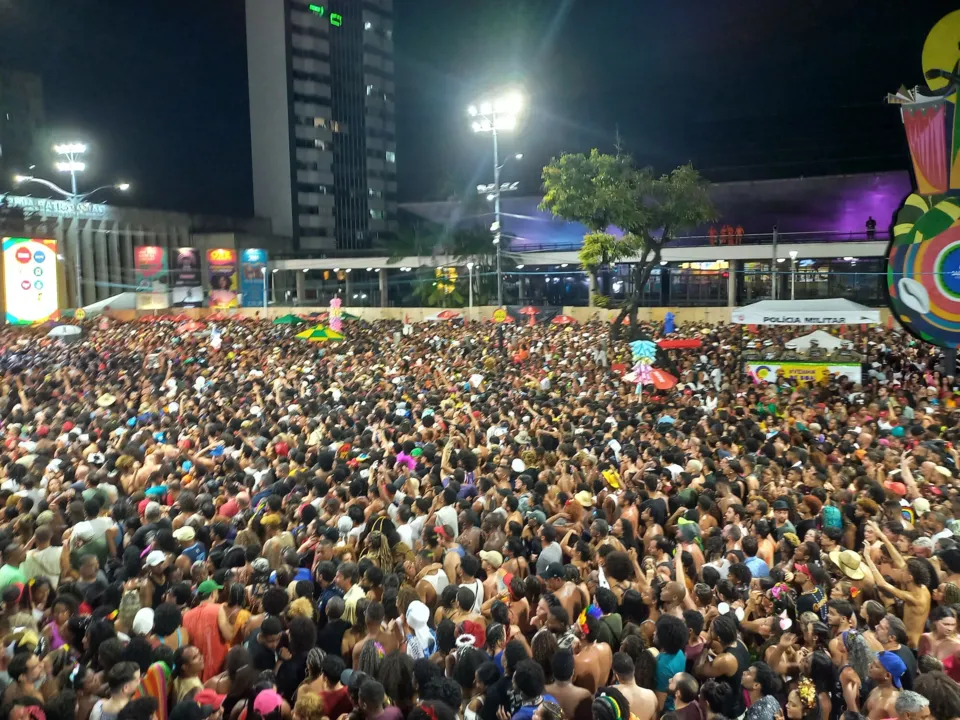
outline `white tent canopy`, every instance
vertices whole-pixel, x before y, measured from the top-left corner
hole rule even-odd
[[[763,325],[830,325],[853,324],[880,324],[880,311],[859,304],[845,299],[817,299],[813,300],[767,300],[731,310],[731,319],[734,324]]]
[[[815,343],[818,348],[831,351],[837,349],[851,347],[854,343],[834,336],[827,332],[822,330],[817,330],[807,335],[796,338],[785,343],[785,347],[792,350],[809,350]]]

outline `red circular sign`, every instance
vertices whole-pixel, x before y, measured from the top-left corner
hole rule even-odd
[[[17,261],[24,264],[29,263],[32,259],[32,253],[27,247],[21,247],[16,250],[15,256]]]

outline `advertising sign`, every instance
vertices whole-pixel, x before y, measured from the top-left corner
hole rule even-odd
[[[2,242],[6,323],[23,325],[39,323],[59,316],[59,306],[57,263],[57,246],[55,240],[5,237]]]
[[[195,248],[179,248],[173,251],[172,258],[171,282],[173,295],[172,304],[178,307],[200,307],[203,303],[202,281],[199,250]]]
[[[138,292],[166,292],[167,280],[167,257],[165,248],[158,246],[140,246],[134,248],[135,280]]]
[[[239,306],[237,264],[237,252],[233,249],[220,248],[208,250],[207,255],[210,283],[210,308],[235,308]]]
[[[264,306],[265,290],[265,274],[267,262],[267,252],[262,249],[246,249],[241,252],[241,284],[242,302],[245,307],[260,307]]]
[[[860,363],[828,363],[806,362],[792,362],[774,363],[759,361],[745,363],[745,371],[757,382],[761,381],[776,382],[778,371],[782,371],[784,377],[795,379],[801,384],[818,383],[826,379],[832,374],[839,376],[845,376],[853,382],[862,383],[862,369]]]
[[[179,248],[174,251],[173,262],[173,279],[172,286],[177,287],[198,287],[202,286],[200,270],[200,259],[199,250],[195,248]]]

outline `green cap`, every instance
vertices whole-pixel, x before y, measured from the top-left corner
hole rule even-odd
[[[210,595],[216,590],[220,590],[223,586],[219,584],[213,579],[209,579],[202,582],[198,587],[197,592],[201,595]]]

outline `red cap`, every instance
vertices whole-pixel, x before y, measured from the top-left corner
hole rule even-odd
[[[900,496],[905,496],[907,492],[907,489],[904,483],[892,481],[887,481],[883,484],[885,488]]]
[[[194,697],[194,701],[201,706],[205,705],[210,706],[215,710],[221,707],[227,695],[216,693],[214,690],[205,688],[196,693]]]
[[[50,431],[50,427],[46,425],[42,425],[37,428],[37,436],[44,438],[48,436]]]
[[[73,422],[71,421],[66,421],[63,425],[63,432],[68,432],[72,430],[75,426]]]
[[[282,441],[275,444],[274,448],[277,455],[284,457],[288,455],[289,449],[289,445],[285,442]]]

